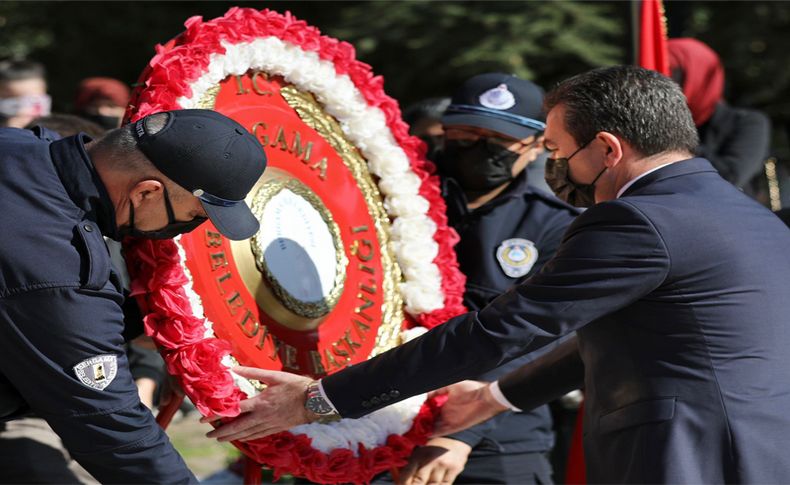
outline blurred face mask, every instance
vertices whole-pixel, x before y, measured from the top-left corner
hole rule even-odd
[[[44,94],[38,95],[30,95],[6,98],[0,99],[0,116],[9,117],[13,117],[22,114],[35,117],[48,116],[51,112],[51,96]]]
[[[442,153],[440,165],[443,172],[456,180],[465,191],[474,192],[483,192],[491,190],[513,179],[512,169],[514,164],[520,155],[486,138],[480,138],[475,141],[446,139]]]
[[[591,140],[581,146],[567,158],[563,157],[559,158],[548,158],[545,167],[545,180],[549,186],[558,198],[568,203],[577,207],[589,207],[595,204],[595,184],[602,174],[606,171],[607,167],[604,167],[598,174],[590,184],[578,184],[572,181],[569,176],[569,160],[593,141]]]

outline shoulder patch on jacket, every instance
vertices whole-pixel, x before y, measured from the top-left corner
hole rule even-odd
[[[103,390],[113,381],[117,374],[117,357],[114,355],[99,355],[82,361],[73,367],[76,376],[83,385],[99,390]]]

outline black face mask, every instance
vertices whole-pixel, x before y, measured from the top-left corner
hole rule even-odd
[[[197,216],[189,221],[177,221],[166,189],[164,189],[164,195],[165,205],[168,217],[168,224],[161,229],[149,231],[143,231],[136,228],[134,224],[134,206],[130,203],[130,218],[129,227],[120,228],[119,233],[122,238],[128,236],[141,238],[158,239],[170,239],[181,234],[190,232],[207,220],[207,217]]]
[[[603,168],[591,183],[587,184],[576,184],[569,177],[569,160],[587,146],[592,140],[581,146],[567,158],[547,158],[545,168],[545,180],[549,186],[558,198],[568,203],[577,207],[589,207],[595,204],[595,184],[607,168]]]
[[[445,174],[455,179],[466,192],[487,192],[513,179],[512,169],[514,164],[520,155],[486,139],[481,138],[472,143],[455,140],[445,140],[444,149],[441,155],[440,168]]]

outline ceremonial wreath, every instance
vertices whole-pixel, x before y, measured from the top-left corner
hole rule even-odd
[[[249,203],[261,222],[261,231],[248,242],[230,243],[209,223],[175,240],[130,240],[124,245],[135,295],[144,311],[145,330],[159,346],[170,373],[178,377],[186,394],[202,414],[233,417],[239,414],[239,401],[262,391],[260,386],[230,372],[235,363],[290,371],[318,377],[378,354],[402,342],[404,331],[419,333],[463,312],[462,298],[464,282],[452,249],[458,237],[447,225],[438,180],[419,140],[409,135],[396,101],[384,94],[382,78],[375,76],[369,66],[357,60],[352,45],[329,37],[289,14],[232,7],[223,17],[208,21],[196,16],[185,21],[186,32],[156,49],[156,54],[140,77],[127,113],[127,122],[167,109],[212,108],[237,120],[261,140],[270,165]],[[252,459],[273,469],[275,477],[289,473],[318,483],[366,482],[379,473],[405,464],[414,447],[426,442],[440,405],[422,395],[385,408],[362,419],[300,426],[267,438],[234,444]]]

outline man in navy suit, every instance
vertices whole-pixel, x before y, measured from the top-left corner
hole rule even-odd
[[[697,142],[696,130],[679,87],[662,75],[637,67],[621,66],[593,70],[565,81],[546,96],[547,125],[545,142],[553,157],[547,165],[547,179],[558,196],[578,205],[593,205],[570,225],[556,255],[540,272],[478,311],[463,315],[396,349],[312,383],[300,376],[241,368],[244,375],[265,380],[271,387],[241,405],[245,415],[211,433],[223,439],[254,438],[335,413],[354,419],[401,399],[464,379],[538,348],[575,330],[579,347],[562,346],[492,386],[474,385],[468,393],[452,390],[441,433],[471,421],[470,414],[489,416],[505,407],[499,401],[524,409],[551,399],[584,381],[587,399],[585,445],[589,482],[658,483],[786,482],[790,476],[790,308],[787,279],[790,274],[790,231],[777,217],[723,180],[707,160],[691,157]],[[295,413],[293,402],[305,402],[305,409]]]

